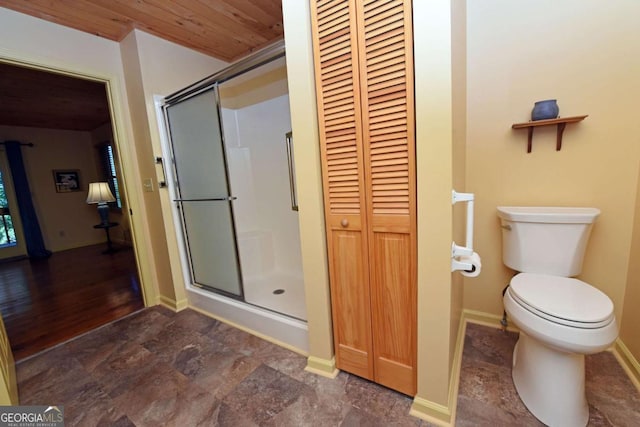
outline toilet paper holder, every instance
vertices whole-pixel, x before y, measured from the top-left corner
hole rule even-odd
[[[451,272],[460,270],[468,272],[473,272],[476,268],[472,263],[465,260],[460,260],[459,257],[471,257],[474,253],[473,249],[474,207],[474,193],[459,193],[452,189],[452,206],[459,202],[467,202],[466,223],[466,237],[465,246],[460,246],[453,242],[452,241],[451,254]]]

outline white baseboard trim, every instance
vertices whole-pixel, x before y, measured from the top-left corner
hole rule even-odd
[[[328,359],[324,359],[312,356],[307,357],[307,365],[304,370],[327,378],[334,379],[338,375],[339,371],[336,366],[335,358]]]

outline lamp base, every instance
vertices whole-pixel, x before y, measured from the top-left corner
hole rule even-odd
[[[107,203],[99,203],[97,207],[101,222],[102,225],[107,225],[109,222],[109,217],[108,219],[109,213],[109,207]]]

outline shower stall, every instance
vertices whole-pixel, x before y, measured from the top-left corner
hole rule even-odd
[[[161,105],[166,133],[163,151],[167,185],[171,199],[185,278],[191,304],[224,316],[243,320],[241,312],[258,314],[290,324],[303,323],[306,319],[293,155],[295,135],[291,135],[291,129],[284,48],[279,45],[264,50],[206,79],[165,98]],[[258,316],[253,322],[262,323]]]

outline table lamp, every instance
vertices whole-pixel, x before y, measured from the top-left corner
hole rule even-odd
[[[86,203],[91,204],[98,204],[97,208],[101,219],[101,223],[105,225],[109,223],[108,217],[109,213],[109,209],[108,202],[114,202],[115,198],[112,193],[107,182],[95,182],[89,184],[89,191]]]

